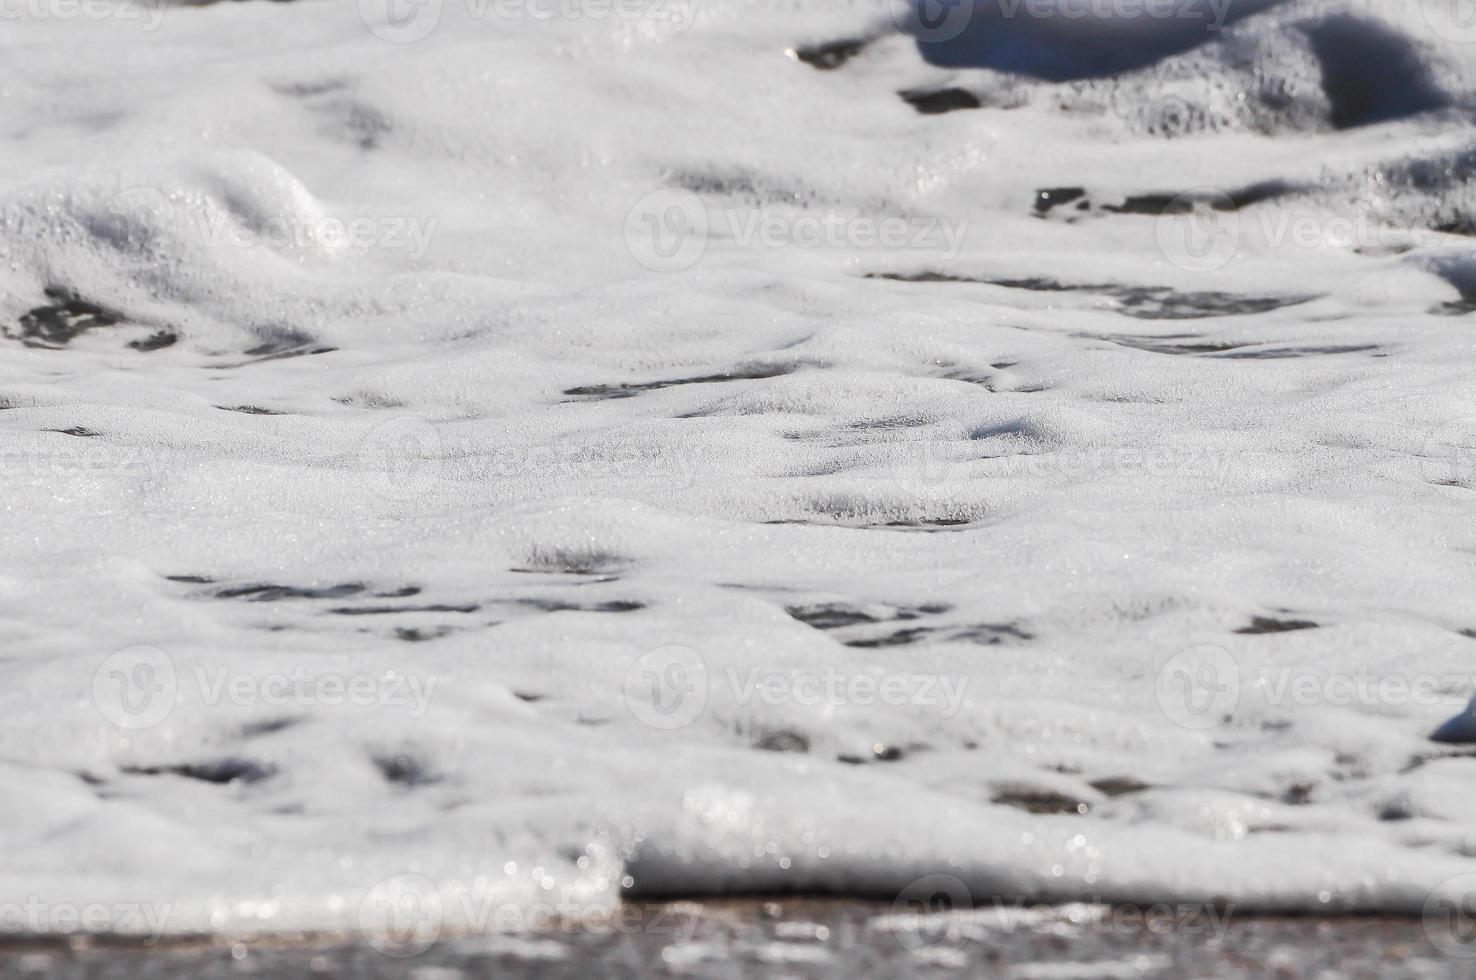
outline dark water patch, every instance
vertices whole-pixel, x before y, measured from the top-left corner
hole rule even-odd
[[[978,624],[966,627],[951,634],[949,640],[968,642],[980,645],[992,646],[1015,642],[1026,642],[1035,639],[1033,634],[1012,623],[1003,624]]]
[[[1295,191],[1296,186],[1278,179],[1259,182],[1223,193],[1191,192],[1159,192],[1130,195],[1119,204],[1102,206],[1104,211],[1115,214],[1157,217],[1192,214],[1203,207],[1222,212],[1233,212],[1282,197]]]
[[[972,519],[966,518],[921,518],[886,522],[880,526],[890,528],[923,529],[921,530],[953,528],[964,526],[972,523]]]
[[[914,621],[925,616],[937,615],[949,611],[951,606],[940,603],[912,607],[904,606],[892,607],[892,614],[884,619],[854,606],[837,602],[786,607],[786,612],[797,620],[819,630],[832,630],[858,625],[872,625],[885,622]]]
[[[1202,340],[1203,335],[1189,334],[1175,334],[1155,336],[1103,335],[1099,338],[1122,346],[1154,353],[1174,355],[1198,355],[1219,353],[1250,345],[1242,343]],[[1094,336],[1083,334],[1077,336]]]
[[[222,410],[246,414],[265,416],[278,416],[287,414],[283,412],[256,406],[243,405],[239,406],[229,406],[217,405],[216,408]]]
[[[941,379],[961,382],[979,387],[991,393],[998,393],[1000,389],[995,376],[970,371],[964,368],[959,368],[936,375]]]
[[[330,109],[333,125],[346,139],[365,151],[379,149],[383,140],[392,130],[391,122],[380,110],[357,101],[333,105]]]
[[[898,93],[899,97],[921,115],[936,115],[961,110],[979,109],[984,105],[979,97],[970,91],[960,88],[945,88],[934,90],[905,90]]]
[[[748,169],[706,169],[702,170],[676,170],[666,177],[667,185],[687,190],[702,196],[714,196],[738,199],[754,205],[800,206],[821,200],[820,193],[811,188]]]
[[[1260,314],[1305,303],[1318,297],[1311,295],[1280,297],[1254,297],[1215,291],[1176,292],[1165,287],[1112,287],[1104,292],[1121,302],[1118,312],[1138,319],[1159,320],[1193,319]]]
[[[285,730],[300,724],[302,719],[293,717],[281,717],[247,724],[241,728],[239,733],[242,738],[249,738],[272,734]]]
[[[1476,759],[1476,747],[1459,749],[1421,753],[1410,757],[1398,774],[1403,775],[1421,768],[1431,762],[1457,758],[1462,759]]]
[[[234,783],[253,784],[271,777],[276,771],[275,766],[237,757],[227,757],[218,760],[162,766],[139,766],[121,767],[122,772],[132,775],[154,776],[168,774],[219,785]]]
[[[65,287],[47,286],[43,293],[53,303],[33,308],[19,319],[19,339],[27,346],[54,349],[64,348],[79,335],[94,328],[113,326],[123,321],[123,314],[82,298]]]
[[[299,350],[312,344],[316,340],[312,336],[294,328],[274,326],[259,328],[257,332],[262,342],[253,347],[246,349],[243,353],[249,356],[262,357]]]
[[[229,369],[242,367],[254,364],[299,357],[320,355],[336,352],[339,348],[332,346],[308,346],[279,351],[258,356],[253,355],[252,351],[263,349],[259,347],[244,352],[251,359],[227,364],[212,365],[214,367]]]
[[[409,613],[450,613],[467,614],[477,612],[482,607],[478,604],[427,604],[419,605],[344,607],[330,608],[327,612],[337,615],[353,616],[374,615],[391,615]]]
[[[934,420],[921,416],[914,416],[900,415],[883,418],[868,419],[847,423],[846,428],[855,430],[868,431],[880,431],[909,429],[923,427],[928,425]]]
[[[350,84],[347,79],[327,79],[298,82],[289,82],[272,85],[273,90],[280,94],[295,98],[311,98],[346,90]]]
[[[927,270],[918,272],[900,273],[866,273],[862,278],[884,280],[908,283],[967,283],[984,284],[988,281],[979,278]]]
[[[1456,218],[1432,224],[1431,230],[1441,233],[1464,237],[1476,237],[1476,219],[1467,214],[1462,214]]]
[[[402,588],[385,591],[381,591],[373,593],[375,597],[382,598],[407,598],[420,594],[423,590],[417,586],[407,586]]]
[[[879,743],[872,746],[870,751],[864,755],[848,754],[837,755],[837,761],[848,765],[859,765],[874,762],[890,762],[899,761],[904,758],[904,752],[898,747]]]
[[[142,352],[150,352],[160,350],[174,345],[179,340],[178,335],[172,332],[162,330],[156,332],[145,338],[128,342],[127,347]]]
[[[991,803],[1020,809],[1033,814],[1061,814],[1084,815],[1091,809],[1088,804],[1063,793],[1048,789],[1030,788],[1020,788],[1002,791],[991,797]]]
[[[441,638],[454,632],[453,628],[443,626],[430,629],[426,629],[410,627],[397,627],[394,631],[395,638],[403,642],[408,642],[412,643],[425,642]]]
[[[1104,210],[1118,214],[1155,216],[1192,214],[1196,208],[1196,201],[1184,195],[1157,193],[1127,197],[1120,205],[1104,205]]]
[[[570,584],[600,584],[614,582],[619,580],[619,575],[607,575],[598,570],[551,568],[515,568],[508,569],[511,573],[524,574],[557,575],[564,574],[578,576],[601,576],[587,578],[583,581]]]
[[[242,599],[252,602],[273,602],[291,599],[338,599],[362,593],[366,587],[360,583],[346,583],[321,588],[288,586],[271,584],[252,584],[225,588],[214,593],[215,598],[228,599]]]
[[[1272,617],[1254,616],[1250,624],[1235,630],[1235,633],[1245,635],[1258,635],[1297,631],[1320,628],[1320,624],[1309,620],[1293,619],[1283,619]]]
[[[1379,345],[1316,345],[1314,346],[1286,346],[1266,349],[1238,350],[1218,356],[1227,359],[1284,359],[1357,353],[1376,352],[1380,350]]]
[[[1037,191],[1033,212],[1039,217],[1046,217],[1057,207],[1074,204],[1069,222],[1074,222],[1085,212],[1098,215],[1163,217],[1169,215],[1188,215],[1204,209],[1220,212],[1234,212],[1295,193],[1299,188],[1286,180],[1272,179],[1225,191],[1155,191],[1129,195],[1123,199],[1100,203],[1083,187],[1050,188]]]
[[[1281,794],[1280,801],[1286,805],[1299,806],[1310,805],[1318,784],[1310,782],[1296,782],[1286,787]]]
[[[296,328],[274,325],[254,329],[261,342],[242,351],[249,360],[214,366],[232,368],[281,359],[324,354],[336,351],[337,347],[317,345],[316,338]]]
[[[331,399],[336,403],[345,406],[381,410],[407,407],[407,402],[376,392],[360,392],[352,395],[335,396]]]
[[[961,627],[951,626],[920,626],[903,628],[879,635],[843,641],[846,646],[857,648],[871,649],[913,645],[934,638],[947,642],[961,642],[984,646],[997,646],[1032,641],[1035,636],[1015,623],[998,624],[978,624]]]
[[[865,38],[852,38],[820,43],[792,49],[792,55],[801,62],[822,71],[830,71],[841,67],[853,58],[863,52],[873,39]]]
[[[89,438],[98,437],[100,433],[82,426],[74,426],[63,429],[47,429],[42,431],[51,432],[81,438]]]
[[[1096,780],[1089,783],[1091,787],[1109,797],[1116,797],[1145,791],[1152,787],[1148,784],[1131,776],[1114,776]]]
[[[1231,210],[1238,210],[1283,197],[1298,191],[1298,187],[1284,180],[1274,179],[1255,183],[1239,189],[1230,191],[1228,195]]]
[[[829,630],[859,624],[870,624],[882,621],[859,609],[838,603],[827,603],[811,606],[795,606],[786,608],[786,612],[792,617],[819,630]]]
[[[523,692],[513,691],[514,696],[523,701],[529,703],[536,703],[547,699],[547,695],[539,693]]]
[[[617,600],[588,604],[554,599],[527,598],[517,600],[518,604],[530,607],[545,612],[557,612],[568,611],[602,613],[621,613],[635,611],[646,608],[646,604],[638,601],[628,600]]]
[[[1115,312],[1138,319],[1157,320],[1194,319],[1259,314],[1305,303],[1317,298],[1313,295],[1273,297],[1257,297],[1214,291],[1177,292],[1169,287],[1131,286],[1103,283],[1066,283],[1046,277],[1000,278],[979,278],[929,271],[908,273],[867,273],[865,277],[912,283],[976,283],[1034,292],[1052,292],[1103,295],[1119,301]]]
[[[1084,198],[1086,191],[1084,187],[1058,187],[1037,190],[1034,205],[1035,214],[1045,215],[1055,208]]]
[[[757,733],[752,746],[758,750],[785,753],[807,753],[810,749],[810,740],[805,734],[793,729],[774,729]]]
[[[861,649],[876,649],[911,645],[922,641],[932,634],[938,632],[937,628],[921,627],[910,627],[877,636],[844,641],[845,646]]]
[[[1413,115],[1450,106],[1452,100],[1435,82],[1423,56],[1412,40],[1378,21],[1347,14],[1338,14],[1299,26],[1308,38],[1321,70],[1322,86],[1330,104],[1330,119],[1335,128],[1346,129],[1406,118]]]
[[[909,0],[912,8],[903,29],[916,38],[917,51],[928,64],[953,69],[981,68],[1052,82],[1066,82],[1109,77],[1156,64],[1165,59],[1220,39],[1225,28],[1245,17],[1278,4],[1284,0],[1240,0],[1225,7],[1222,18],[1200,9],[1192,16],[1158,17],[1145,27],[1145,19],[1122,16],[1093,17],[1084,25],[1080,6],[1064,4],[1041,11],[1017,10],[1013,4],[992,2],[939,4],[924,0]]]
[[[787,375],[796,370],[791,366],[752,366],[715,374],[639,383],[617,383],[579,386],[564,390],[563,394],[585,400],[600,400],[632,397],[641,393],[690,384],[712,384],[748,380],[762,380]]]
[[[398,787],[411,788],[435,784],[441,782],[443,777],[433,771],[428,762],[414,753],[405,752],[377,753],[371,755],[371,761],[384,779],[389,783]]]
[[[1444,303],[1428,309],[1429,314],[1440,316],[1464,316],[1476,311],[1476,297],[1472,297]]]
[[[952,606],[946,603],[931,603],[913,607],[897,607],[896,619],[904,621],[917,619],[926,616],[942,614],[951,610]]]
[[[211,578],[198,575],[183,574],[181,575],[172,575],[164,576],[168,581],[186,584],[213,584],[215,580]]]
[[[615,553],[596,549],[579,549],[554,547],[544,550],[535,551],[529,558],[526,566],[510,569],[514,572],[548,574],[605,575],[620,571],[629,564],[628,559]],[[602,581],[614,581],[613,577]]]

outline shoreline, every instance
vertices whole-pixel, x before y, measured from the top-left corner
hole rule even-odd
[[[0,938],[0,976],[212,977],[264,971],[271,975],[425,976],[445,980],[460,976],[585,976],[593,969],[614,975],[764,975],[780,969],[804,976],[840,976],[866,972],[962,972],[1019,978],[1132,977],[1314,977],[1333,970],[1339,975],[1448,975],[1461,964],[1476,964],[1476,938],[1426,917],[1373,914],[1253,914],[1193,917],[1171,906],[1017,906],[919,914],[882,902],[830,897],[629,903],[605,925],[575,924],[524,932],[444,936],[409,930],[385,936],[333,933],[263,933],[252,936],[179,936],[154,940],[110,935],[10,935]]]

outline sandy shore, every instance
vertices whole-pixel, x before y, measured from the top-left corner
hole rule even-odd
[[[239,975],[393,977],[448,980],[459,977],[714,976],[901,976],[923,973],[1047,980],[1074,978],[1163,977],[1181,978],[1418,977],[1470,976],[1476,969],[1476,939],[1414,918],[1245,916],[1204,910],[1096,908],[1036,909],[999,907],[952,915],[901,915],[887,905],[857,901],[790,899],[632,905],[612,921],[512,935],[449,937],[261,937],[247,941],[201,940],[140,945],[101,940],[16,938],[0,947],[0,977],[215,977]]]

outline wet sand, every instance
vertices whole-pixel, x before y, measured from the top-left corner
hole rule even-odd
[[[1415,918],[1379,917],[1252,916],[1167,909],[986,909],[960,914],[909,915],[886,904],[843,900],[788,899],[630,905],[610,921],[514,934],[446,937],[409,933],[402,937],[266,937],[237,941],[213,939],[146,944],[98,939],[13,938],[0,947],[0,977],[37,976],[107,978],[266,976],[414,977],[429,980],[469,977],[709,976],[802,977],[945,975],[1041,980],[1135,977],[1194,978],[1447,977],[1476,975],[1476,935]]]

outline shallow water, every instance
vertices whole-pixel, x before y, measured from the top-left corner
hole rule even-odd
[[[622,906],[596,923],[549,922],[534,933],[466,937],[437,935],[423,928],[394,943],[349,942],[327,936],[208,942],[197,940],[148,946],[27,942],[0,948],[0,976],[131,977],[282,975],[424,976],[442,980],[490,974],[503,977],[657,976],[852,976],[862,974],[990,975],[1020,980],[1055,980],[1200,976],[1233,977],[1449,977],[1453,956],[1469,949],[1450,945],[1452,935],[1410,920],[1369,917],[1335,918],[1299,917],[1237,918],[1232,910],[1161,905],[1114,908],[1005,904],[968,911],[922,912],[860,902],[774,900]]]

